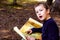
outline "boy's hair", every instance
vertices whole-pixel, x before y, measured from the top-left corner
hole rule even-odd
[[[40,2],[36,4],[35,3],[34,8],[40,5],[41,4],[47,9],[45,10],[50,9],[49,5],[45,2]]]

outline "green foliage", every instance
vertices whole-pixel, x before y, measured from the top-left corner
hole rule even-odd
[[[12,4],[14,0],[7,0],[8,4]]]

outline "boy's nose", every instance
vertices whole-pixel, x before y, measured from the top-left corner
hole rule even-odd
[[[37,15],[42,15],[40,13]]]

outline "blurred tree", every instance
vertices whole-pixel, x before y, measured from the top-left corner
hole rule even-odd
[[[18,0],[13,0],[13,4],[11,5],[16,6],[21,6],[23,5],[19,5],[17,2]],[[22,0],[19,0],[20,1]]]
[[[60,0],[55,0],[56,3],[60,4]]]
[[[47,3],[49,6],[52,5],[53,0],[47,0]]]
[[[60,12],[60,0],[55,0],[55,3],[53,5],[54,10]]]
[[[17,5],[17,0],[13,0],[13,5]]]

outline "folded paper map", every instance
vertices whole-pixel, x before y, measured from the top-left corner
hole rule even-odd
[[[35,20],[36,19],[29,18],[29,19],[19,30],[18,27],[14,27],[14,29],[22,38],[26,40],[26,37],[24,36],[29,36],[33,37],[37,39],[41,39],[41,37],[42,33],[39,33],[35,32],[37,33],[27,34],[26,31],[30,30],[28,29],[36,28],[40,28],[44,25],[43,24]]]

